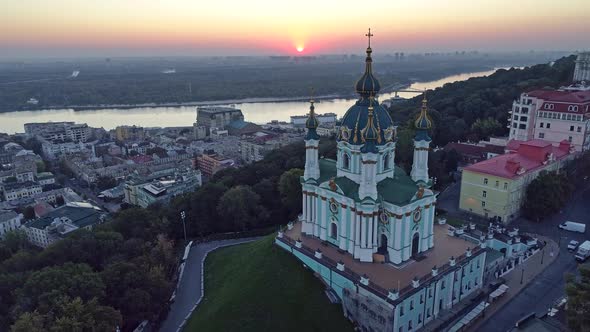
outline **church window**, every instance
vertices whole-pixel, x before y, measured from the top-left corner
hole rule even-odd
[[[418,314],[418,322],[419,324],[422,323],[422,315],[420,314]]]
[[[482,195],[484,198],[487,197],[487,192],[486,191],[482,191]]]
[[[429,288],[429,298],[432,298],[433,294],[433,289],[431,288]]]
[[[422,304],[424,302],[423,299],[423,294],[420,294],[420,302],[418,303]]]
[[[408,323],[408,331],[412,330],[413,326],[412,325],[412,321],[411,319]]]
[[[349,157],[348,153],[344,152],[343,155],[343,168],[345,169],[349,169],[350,167],[350,155]]]
[[[496,181],[495,183],[495,187],[498,187],[499,185],[499,181]]]
[[[384,158],[383,163],[383,168],[384,170],[388,170],[390,167],[390,154],[388,153],[386,153],[383,158]]]
[[[481,203],[482,207],[484,207],[486,206],[486,202],[484,201],[482,201],[482,205]]]
[[[404,309],[403,305],[404,304],[400,305],[400,317],[404,315]]]
[[[410,310],[413,310],[414,308],[414,303],[412,299],[410,302]]]
[[[539,124],[540,128],[542,128],[544,127],[544,123],[542,122],[540,122],[540,126]]]
[[[441,289],[445,289],[445,280],[442,280],[441,283]]]
[[[330,236],[332,239],[337,239],[337,227],[336,223],[332,223],[331,225],[331,229]]]
[[[483,181],[484,185],[487,185],[488,183],[488,179],[486,178],[485,177]]]

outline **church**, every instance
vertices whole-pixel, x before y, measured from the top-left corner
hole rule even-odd
[[[430,189],[431,181],[428,176],[428,155],[430,139],[427,132],[431,127],[431,121],[427,113],[427,103],[424,97],[421,113],[415,122],[416,131],[414,157],[411,176],[407,176],[403,170],[395,165],[396,128],[388,112],[376,99],[381,86],[373,73],[369,33],[369,46],[366,51],[365,72],[355,85],[359,98],[343,117],[337,137],[337,160],[319,159],[318,152],[319,138],[316,132],[318,124],[312,99],[308,119],[306,123],[307,135],[305,139],[306,159],[304,175],[302,179],[303,205],[301,222],[303,233],[331,243],[362,262],[385,261],[398,265],[433,247],[434,243],[433,229],[435,196]]]
[[[345,316],[363,331],[416,331],[428,324],[438,324],[440,314],[473,295],[483,284],[487,247],[494,239],[482,233],[466,236],[469,230],[461,229],[456,231],[441,221],[435,223],[435,209],[437,194],[431,189],[432,183],[428,173],[428,156],[431,140],[429,134],[432,124],[425,96],[414,124],[415,131],[413,164],[409,175],[394,163],[397,143],[396,128],[387,110],[378,102],[380,84],[373,71],[371,33],[369,29],[364,72],[354,86],[359,97],[343,116],[337,135],[337,159],[319,157],[320,138],[317,132],[319,124],[312,99],[306,124],[305,151],[306,157],[304,174],[301,178],[302,192],[302,212],[298,219],[279,231],[274,243],[293,255],[318,276],[326,286],[328,296],[334,302],[340,302]],[[513,245],[529,248],[519,240]]]

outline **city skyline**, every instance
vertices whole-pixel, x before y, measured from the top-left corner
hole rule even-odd
[[[163,3],[153,0],[126,2],[110,0],[93,3],[68,0],[51,1],[28,0],[16,2],[7,2],[1,5],[0,40],[4,57],[198,55],[305,55],[351,53],[359,53],[366,43],[364,36],[368,27],[375,33],[375,44],[382,53],[399,51],[414,52],[470,50],[490,51],[571,50],[587,49],[590,44],[590,30],[585,13],[590,12],[590,3],[582,0],[569,0],[567,6],[555,1],[478,1],[456,0],[451,4],[428,0],[417,3],[396,3],[385,1],[374,1],[367,10],[359,10],[359,4],[351,1],[328,1],[319,3],[305,0],[294,3],[280,3],[263,0],[240,2],[225,0],[204,4],[186,0],[177,0]]]

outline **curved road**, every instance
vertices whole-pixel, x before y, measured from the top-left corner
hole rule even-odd
[[[180,331],[182,327],[202,297],[201,287],[203,279],[202,263],[208,253],[218,248],[228,246],[240,244],[257,240],[259,237],[249,238],[227,240],[215,241],[197,244],[191,248],[189,255],[186,261],[184,272],[177,288],[175,301],[172,305],[166,319],[162,324],[160,330],[162,332],[173,332]]]

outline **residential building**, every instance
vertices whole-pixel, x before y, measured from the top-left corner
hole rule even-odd
[[[191,191],[202,185],[201,171],[188,168],[180,168],[176,169],[168,169],[163,172],[153,172],[145,176],[133,176],[126,180],[123,188],[124,194],[124,202],[132,205],[146,207],[152,203],[159,200],[166,200],[175,195]],[[147,186],[147,190],[143,189]]]
[[[575,82],[584,82],[589,85],[590,81],[590,52],[580,52],[577,57],[574,73],[573,80]]]
[[[36,182],[29,181],[25,182],[7,183],[2,184],[4,196],[4,200],[9,201],[25,198],[33,196],[42,192],[42,188],[40,184]]]
[[[542,139],[557,145],[563,140],[567,140],[572,143],[576,151],[582,151],[590,149],[590,87],[582,83],[564,87],[557,90],[549,89],[534,90],[522,94],[513,103],[509,121],[509,139],[514,140],[524,141],[534,139]],[[588,76],[588,69],[589,53],[580,53],[576,65],[574,81],[584,81],[580,79]]]
[[[145,138],[145,132],[143,127],[132,125],[134,126],[119,126],[115,128],[115,135],[116,139],[120,142],[131,141],[143,141]]]
[[[79,229],[91,229],[96,225],[105,221],[107,216],[101,209],[88,203],[69,203],[46,214],[42,217],[35,220],[24,225],[25,232],[30,243],[40,247],[45,248],[54,242],[64,237],[69,233]]]
[[[92,132],[91,128],[86,124],[77,124],[73,122],[49,122],[45,123],[28,123],[24,124],[25,133],[30,136],[36,136],[45,140],[52,141],[65,141],[67,140],[75,142],[85,142],[90,139]]]
[[[334,113],[326,113],[324,114],[316,114],[316,118],[319,122],[321,126],[327,126],[329,127],[335,125],[337,121],[337,115]],[[304,128],[308,117],[307,115],[298,115],[296,116],[290,116],[290,122],[293,127]]]
[[[558,147],[553,146],[551,142],[536,139],[524,142],[520,141],[510,141],[507,147],[509,153],[497,156],[464,168],[461,183],[461,189],[459,207],[463,210],[488,218],[493,218],[500,222],[507,223],[516,218],[520,215],[520,209],[525,197],[527,185],[543,171],[558,171],[574,156],[572,144],[567,141],[562,141]]]
[[[444,146],[444,151],[449,152],[453,150],[460,154],[461,157],[460,164],[465,165],[470,165],[493,157],[505,153],[505,146],[498,145],[492,144],[488,144],[485,142],[481,142],[476,144],[472,143],[464,142],[451,142]]]
[[[219,128],[224,129],[227,125],[233,121],[244,121],[244,117],[241,110],[232,107],[210,106],[205,107],[197,107],[197,126],[205,126],[208,130],[212,128]]]
[[[15,212],[11,211],[0,210],[0,236],[2,239],[7,232],[16,230],[20,228],[22,219],[23,219],[23,215]]]
[[[251,135],[262,130],[262,127],[256,124],[242,120],[236,120],[229,123],[226,127],[229,135],[238,136],[246,136]]]
[[[224,157],[217,154],[211,151],[208,151],[198,156],[197,155],[196,164],[201,171],[204,176],[211,177],[217,172],[223,169],[234,166],[235,162],[233,159]]]
[[[55,183],[55,178],[52,172],[43,172],[42,173],[38,173],[36,177],[36,181],[41,185],[43,186],[53,184]]]

